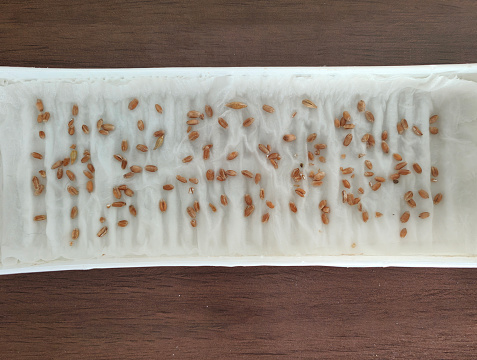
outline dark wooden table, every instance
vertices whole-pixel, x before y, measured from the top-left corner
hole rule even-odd
[[[80,271],[6,276],[0,277],[0,359],[187,358],[195,359],[254,358],[386,359],[399,358],[440,359],[477,359],[477,271],[470,269],[351,269],[312,267],[296,268],[256,267],[252,268],[159,268]],[[472,0],[450,1],[276,1],[136,1],[7,1],[0,3],[0,65],[17,66],[82,67],[242,66],[404,65],[477,62],[477,2]]]

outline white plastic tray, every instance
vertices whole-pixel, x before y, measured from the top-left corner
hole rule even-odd
[[[354,267],[381,267],[390,266],[413,267],[455,267],[470,268],[477,267],[477,258],[473,256],[466,257],[444,256],[384,256],[342,255],[340,256],[272,257],[237,257],[149,258],[102,259],[82,261],[59,260],[43,263],[0,268],[0,275],[5,274],[70,270],[83,270],[97,268],[114,268],[164,266],[327,266]],[[477,82],[477,64],[464,64],[460,65],[434,65],[394,67],[285,67],[263,68],[160,68],[138,69],[48,69],[0,67],[0,85],[8,82],[25,81],[36,79],[70,79],[74,81],[79,79],[126,78],[156,76],[222,76],[230,74],[238,75],[243,74],[285,74],[305,77],[313,74],[340,75],[349,73],[351,75],[362,74],[378,75],[383,77],[400,75],[420,78],[435,74],[451,77],[456,77]]]

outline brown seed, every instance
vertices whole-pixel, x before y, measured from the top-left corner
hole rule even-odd
[[[402,119],[401,122],[401,124],[404,130],[408,129],[408,127],[409,127],[406,119]]]
[[[391,174],[390,177],[391,180],[395,181],[400,178],[400,174],[398,173],[394,173],[396,174]]]
[[[118,188],[120,191],[124,191],[124,190],[128,189],[127,185],[123,185],[125,184],[118,186]]]
[[[411,191],[407,191],[404,196],[404,199],[406,202],[413,198],[413,192]]]
[[[387,140],[388,136],[388,134],[386,130],[385,129],[382,133],[382,139],[383,141]]]
[[[311,162],[312,161],[314,160],[314,156],[312,152],[308,151],[308,158]]]
[[[345,146],[349,146],[350,142],[351,143],[353,136],[351,133],[349,135],[348,133],[344,139],[343,144]]]
[[[131,172],[135,173],[139,173],[142,172],[142,167],[135,165],[134,165],[130,167]]]
[[[92,173],[87,170],[84,170],[83,172],[85,176],[89,179],[93,179],[93,177]]]
[[[360,100],[357,105],[357,108],[359,112],[361,112],[365,111],[365,102],[362,100]]]
[[[121,195],[122,197],[120,190],[116,187],[114,187],[113,190],[113,196],[117,199],[121,199]]]
[[[49,118],[50,120],[50,114],[49,112],[45,112],[43,115],[42,120],[42,122],[46,122],[44,123],[48,122]]]
[[[272,106],[268,105],[263,105],[262,109],[267,112],[269,113],[273,113],[275,110]]]
[[[99,223],[103,223],[107,220],[106,219],[105,217],[100,217],[99,221],[101,222]]]
[[[103,126],[103,130],[105,130],[109,132],[109,131],[113,131],[114,129],[114,125],[112,124],[104,124]],[[138,120],[141,121],[143,120]]]
[[[316,144],[313,146],[317,149],[322,150],[327,148],[327,145],[325,144]]]
[[[351,119],[351,117],[348,111],[344,111],[343,113],[343,117],[348,123]]]
[[[421,188],[418,192],[421,197],[421,198],[426,199],[430,198],[429,197],[429,194],[424,190],[422,189]]]
[[[342,127],[345,129],[354,129],[355,127],[355,125],[353,124],[346,124]]]
[[[150,172],[156,172],[158,170],[157,166],[151,165],[147,165],[143,168],[147,171]]]
[[[327,201],[325,200],[321,200],[319,204],[319,209],[322,210],[323,210],[323,208],[327,205]]]
[[[121,162],[124,158],[120,155],[119,154],[115,154],[114,156],[113,154],[114,159],[116,159],[116,160]]]
[[[226,170],[225,172],[226,176],[235,176],[237,175],[236,171],[232,170]]]
[[[209,203],[209,206],[213,212],[216,212],[217,210],[215,206],[213,204]]]
[[[134,195],[134,191],[132,189],[128,188],[124,190],[124,194],[129,197],[132,197]]]
[[[407,162],[401,162],[399,163],[395,166],[395,170],[399,170],[405,167],[406,165],[407,167]]]
[[[197,222],[196,219],[192,219],[190,222],[191,226],[195,228],[197,226]]]
[[[328,223],[329,225],[329,220],[327,215],[326,213],[322,213],[321,216],[321,217],[323,224],[327,225]]]
[[[351,187],[349,181],[345,179],[343,179],[342,182],[345,188],[351,189],[349,188]]]
[[[313,134],[308,135],[307,140],[307,142],[311,142],[315,140],[317,136],[317,134],[315,133],[311,133]]]
[[[89,134],[89,127],[87,125],[83,124],[82,126],[82,130],[85,134]]]
[[[388,144],[384,141],[383,140],[381,146],[384,153],[388,153],[389,152],[389,148]]]
[[[348,193],[350,194],[347,194],[347,201],[349,205],[354,205],[354,195],[352,193]]]
[[[238,155],[238,152],[235,151],[230,153],[227,156],[227,160],[231,160],[235,159]]]
[[[72,110],[72,114],[73,116],[77,116],[78,115],[78,111],[79,111],[78,107],[75,103],[75,105],[73,105]]]
[[[193,141],[197,139],[198,137],[199,139],[199,133],[197,131],[193,131],[189,133],[189,137],[188,135],[190,141]]]
[[[184,177],[180,175],[177,175],[176,178],[177,180],[183,183],[187,183],[187,179]]]
[[[73,240],[74,240],[78,239],[79,235],[79,230],[80,229],[77,228],[73,229],[72,234],[71,236]]]
[[[200,111],[192,110],[187,113],[187,117],[192,118],[199,118],[201,115]]]
[[[43,160],[43,156],[40,153],[34,152],[31,153],[31,154],[33,158],[41,160],[42,158]]]
[[[347,203],[348,199],[348,195],[345,190],[342,190],[342,201],[343,203]]]
[[[376,212],[375,215],[376,218],[378,218],[382,216],[383,214],[379,212]]]
[[[188,163],[192,161],[193,160],[193,156],[191,155],[188,156],[182,159],[183,164],[184,163]]]
[[[97,129],[100,130],[102,129],[103,123],[103,119],[99,119],[97,122]]]
[[[174,189],[174,186],[171,184],[167,184],[163,186],[163,189],[167,191],[170,191]]]
[[[43,131],[39,131],[39,137],[42,139],[46,138],[45,137],[45,132]]]
[[[38,189],[40,187],[40,183],[38,178],[35,176],[33,176],[32,181],[34,189]]]
[[[76,177],[75,178],[75,174],[72,171],[68,170],[66,170],[66,174],[68,178],[72,181],[74,181]]]
[[[430,127],[429,129],[430,133],[436,135],[434,134],[438,134],[438,130],[439,131],[437,127]]]
[[[405,211],[400,218],[401,223],[405,223],[409,220],[410,216],[410,215],[409,211]]]
[[[262,201],[265,197],[265,192],[263,188],[261,188],[259,192],[259,196]]]
[[[373,167],[372,162],[368,160],[365,160],[365,165],[370,171]]]
[[[396,126],[397,128],[398,134],[403,134],[404,130],[403,126],[402,125],[400,121],[399,124],[398,122]]]
[[[147,146],[142,144],[138,144],[136,147],[136,149],[142,152],[146,152],[148,151],[148,147]],[[156,144],[157,146],[157,143]]]
[[[218,123],[221,124],[219,125],[226,129],[228,126],[228,124],[223,118],[219,117],[218,119]]]
[[[407,169],[402,169],[397,172],[401,175],[407,175],[411,174],[411,171]]]
[[[361,142],[368,142],[370,135],[371,134],[367,133],[361,138]]]
[[[262,217],[262,223],[266,223],[268,222],[270,217],[269,213],[265,213]]]
[[[308,99],[304,99],[303,101],[302,99],[302,104],[309,108],[313,108],[316,109],[317,107],[312,101]]]
[[[68,123],[68,128],[70,128],[74,127],[74,118],[72,118]]]
[[[289,202],[289,206],[291,211],[295,213],[297,213],[297,209],[296,205],[292,202]]]
[[[430,213],[428,212],[423,212],[419,214],[419,217],[422,219],[428,218],[430,215]]]
[[[199,180],[196,178],[189,178],[189,181],[194,184],[198,184]]]
[[[255,208],[254,205],[249,205],[245,208],[244,213],[244,217],[248,217],[249,216],[253,213]]]
[[[398,161],[401,161],[402,159],[402,158],[399,154],[395,153],[394,152],[393,157],[394,159]]]
[[[187,125],[192,126],[197,125],[199,124],[199,120],[195,119],[190,119],[192,120],[188,120],[186,123]]]
[[[128,106],[129,111],[130,110],[134,110],[137,107],[138,103],[138,101],[136,98],[131,101],[130,102]]]
[[[206,145],[206,146],[203,147],[203,159],[205,160],[209,159],[210,155],[210,147]]]
[[[400,237],[402,238],[406,237],[407,233],[407,229],[405,228],[403,228],[400,232]]]
[[[422,172],[422,169],[418,163],[414,163],[413,166],[414,171],[419,174],[423,173]]]
[[[260,182],[261,178],[261,174],[259,173],[258,172],[255,176],[255,180],[254,178],[255,184],[258,184]]]
[[[369,177],[374,176],[374,172],[364,172],[364,176]]]
[[[435,204],[437,204],[441,202],[443,195],[440,193],[439,193],[434,197],[433,202]]]
[[[163,130],[159,130],[159,131],[154,132],[153,136],[157,138],[157,137],[161,137],[165,135],[165,132]]]
[[[377,191],[381,186],[381,182],[377,182],[373,185],[372,186],[371,188],[373,191]]]
[[[118,202],[114,202],[110,205],[113,207],[122,207],[126,206],[126,202],[120,201],[116,201]]]
[[[246,108],[247,106],[247,105],[241,102],[229,102],[231,103],[227,103],[226,106],[227,107],[234,109],[239,109]]]
[[[186,210],[188,215],[193,219],[196,217],[196,213],[194,209],[191,207],[187,207],[187,209]]]
[[[366,224],[367,220],[368,222],[369,216],[367,211],[363,211],[362,214],[362,218],[364,223],[365,222]]]
[[[227,206],[228,204],[228,200],[226,195],[221,195],[220,197],[220,201],[223,206]]]
[[[91,193],[93,190],[93,182],[90,180],[89,180],[86,185],[86,188],[89,193]]]
[[[438,119],[438,115],[434,115],[430,117],[429,122],[431,124],[435,123]]]
[[[249,178],[253,178],[253,176],[252,172],[251,172],[247,170],[244,170],[240,172],[244,175],[244,176]]]
[[[45,215],[38,215],[34,217],[34,221],[43,221],[47,219],[47,216]]]
[[[109,135],[109,131],[102,129],[98,131],[100,132],[99,133],[102,135]]]
[[[43,112],[44,108],[43,104],[41,99],[37,99],[36,106],[36,107],[39,112]]]
[[[121,220],[118,222],[118,226],[121,227],[126,227],[128,225],[128,221],[126,220]]]
[[[296,116],[297,112],[296,111],[292,113],[294,114],[291,115],[291,118],[294,118]]]
[[[313,180],[315,181],[319,181],[323,180],[326,175],[326,173],[324,171],[320,170],[313,176]]]
[[[143,131],[145,127],[144,124],[143,120],[138,120],[137,125],[137,126],[139,130],[139,131]]]
[[[340,121],[340,127],[344,127],[346,124],[346,120],[342,117]]]
[[[385,178],[384,177],[380,177],[379,176],[375,177],[375,180],[379,182],[385,182]]]
[[[360,187],[359,189],[358,187],[358,191],[360,194],[364,194],[364,189]]]
[[[365,111],[365,116],[368,121],[373,122],[375,121],[374,115],[369,111]]]
[[[205,113],[209,118],[213,116],[213,111],[211,107],[212,106],[206,105],[205,106]]]
[[[243,125],[244,127],[248,127],[253,124],[254,120],[254,118],[252,117],[247,118],[245,121],[244,119]]]
[[[38,188],[36,190],[35,188],[34,196],[39,196],[43,191],[45,187],[43,186],[45,185],[40,184]]]
[[[200,205],[198,201],[194,201],[194,205],[193,206],[195,211],[198,212],[200,211]]]
[[[158,137],[155,143],[153,150],[155,150],[162,146],[164,141],[164,136],[159,136],[161,137]],[[144,147],[143,150],[137,149],[144,152],[147,151],[147,146],[143,145],[141,146]],[[144,149],[145,147],[145,151]]]
[[[259,150],[268,155],[270,152],[270,151],[265,145],[261,144],[258,145]]]
[[[161,199],[159,203],[159,208],[161,212],[165,212],[167,209],[167,204],[165,200]]]
[[[125,159],[124,158],[121,162],[121,167],[123,170],[126,169],[127,165],[127,160]]]
[[[270,201],[266,201],[266,205],[270,208],[273,209],[275,207],[273,203]]]
[[[101,228],[97,234],[98,237],[102,237],[107,234],[108,228],[105,226]]]
[[[215,175],[213,170],[209,169],[208,171],[207,169],[206,176],[207,180],[212,181],[214,179]]]
[[[354,168],[350,167],[346,168],[341,168],[342,174],[346,175],[347,174],[351,174],[354,170]]]
[[[131,215],[135,217],[137,216],[137,212],[134,206],[132,205],[129,206],[129,211]]]
[[[287,134],[283,136],[283,140],[287,142],[291,142],[295,140],[296,140],[296,136],[292,134]]]
[[[411,199],[407,201],[407,203],[411,208],[415,208],[417,205],[414,199]]]
[[[78,208],[75,206],[73,206],[71,210],[70,215],[71,219],[75,219],[78,213]]]
[[[340,128],[341,124],[340,125],[340,120],[336,118],[334,121],[334,124],[336,128]]]
[[[366,145],[367,145],[368,148],[373,146],[375,145],[375,141],[374,136],[370,134],[369,137],[369,138]]]
[[[78,190],[74,187],[73,186],[69,186],[68,185],[67,190],[71,195],[77,196],[79,194]]]
[[[413,132],[417,135],[420,136],[424,135],[423,134],[420,130],[415,124],[412,128]]]
[[[433,166],[431,168],[431,174],[433,177],[437,177],[439,175],[439,171],[438,171],[437,167]]]
[[[300,188],[296,188],[298,189],[295,189],[295,193],[301,197],[304,197],[306,193],[306,191]]]
[[[163,113],[163,109],[162,108],[159,104],[155,104],[155,108],[157,112],[161,114]]]

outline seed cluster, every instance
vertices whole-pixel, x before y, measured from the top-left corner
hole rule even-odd
[[[320,188],[328,178],[326,172],[314,163],[316,158],[320,164],[326,163],[329,138],[325,138],[314,132],[301,139],[291,132],[281,135],[282,147],[293,146],[294,142],[305,143],[308,161],[307,168],[317,168],[308,172],[303,169],[303,162],[290,170],[290,195],[289,208],[292,213],[298,213],[302,199],[307,197],[307,189]],[[401,176],[422,176],[422,166],[415,161],[411,166],[399,153],[393,152],[387,141],[393,136],[403,136],[409,128],[407,120],[402,118],[396,125],[396,131],[392,128],[382,131],[380,149],[382,156],[392,156],[394,163],[394,172],[387,177],[385,170],[375,166],[370,159],[363,159],[363,175],[369,185],[369,190],[374,192],[383,191],[388,178],[394,184],[398,184]],[[361,171],[349,166],[339,168],[342,203],[360,212],[363,222],[367,223],[371,217],[361,201],[361,196],[366,195],[366,190],[355,185]],[[261,186],[262,175],[245,169],[227,169],[221,168],[217,171],[208,168],[205,173],[206,183],[215,181],[224,182],[240,174],[254,182],[258,190],[255,194],[268,210],[261,214],[261,223],[267,223],[272,218],[275,204],[265,196],[265,188]],[[367,149],[375,148],[376,140],[371,133],[356,134],[355,124],[349,112],[343,111],[341,118],[334,118],[335,130],[344,150],[352,144],[359,144],[359,138]],[[76,163],[78,156],[76,145],[72,143],[70,155],[56,161],[50,166],[56,173],[56,180],[61,181],[65,173],[70,182],[66,187],[66,191],[75,199],[81,190],[75,183],[78,177],[71,166]],[[118,146],[122,153],[113,155],[111,162],[117,161],[125,179],[130,179],[144,173],[157,173],[159,168],[154,164],[129,164],[126,155],[129,149],[128,139],[123,139]],[[186,139],[194,143],[201,135],[197,128],[200,123],[214,117],[214,111],[210,105],[205,105],[204,112],[193,110],[185,111]],[[400,215],[400,224],[407,224],[412,217],[412,209],[417,207],[417,201],[425,201],[431,198],[425,189],[409,189],[402,196],[403,205],[410,207]],[[255,155],[265,159],[271,166],[267,171],[279,170],[281,157],[278,145],[274,148],[269,144],[258,143]],[[110,190],[115,201],[105,204],[106,209],[126,207],[128,203],[122,200],[124,195],[134,201],[135,191],[125,184],[118,184]],[[95,189],[95,170],[89,149],[85,149],[80,161],[85,167],[82,172],[87,179],[86,190],[90,195]],[[148,144],[136,144],[134,148],[140,153],[147,153],[153,143],[152,151],[159,151],[166,139],[164,130],[160,129],[153,133],[153,137]],[[162,184],[164,195],[172,191],[181,184],[199,185],[201,174],[190,178],[179,173],[175,177],[176,183]],[[201,208],[198,200],[192,200],[186,210],[186,214],[190,219],[190,225],[194,228],[198,226]],[[376,121],[374,114],[367,109],[363,99],[356,103],[360,118],[354,121],[366,121],[372,124]],[[317,205],[321,221],[325,226],[330,223],[331,210],[326,199],[321,199]],[[71,210],[72,229],[70,245],[80,238],[80,230],[75,223],[80,210],[76,203]],[[254,217],[256,207],[251,194],[247,193],[244,196],[243,214],[245,218]],[[242,153],[234,149],[223,156],[223,161],[232,167],[241,162]],[[128,207],[130,218],[117,221],[118,228],[127,227],[138,215],[138,210],[131,202]],[[115,130],[115,126],[100,119],[96,123],[98,133],[103,136],[107,136]],[[67,124],[67,131],[70,136],[75,135],[75,122],[80,110],[75,103],[72,107],[72,117]],[[44,111],[43,101],[37,99],[36,106],[39,113],[37,121],[40,125],[46,123],[50,118],[50,114]],[[45,186],[36,175],[32,179],[34,197],[44,193]],[[247,108],[247,103],[234,101],[223,105],[233,111],[240,111]],[[108,233],[107,218],[102,215],[97,236],[102,237]],[[303,111],[315,111],[319,108],[311,99],[302,99]],[[214,144],[210,143],[202,147],[202,161],[209,161]],[[242,120],[243,131],[251,131],[250,127],[255,123],[255,118],[249,116]],[[225,210],[230,204],[229,197],[224,192],[216,200]],[[217,121],[221,131],[230,131],[228,122],[222,117],[218,117]],[[276,114],[275,108],[268,104],[263,104],[264,117]],[[437,166],[431,166],[430,177],[431,183],[436,182],[439,175]],[[168,208],[167,201],[163,198],[158,201],[159,213],[166,213]],[[179,159],[185,166],[196,161],[193,153]],[[129,112],[141,105],[138,99],[132,99],[128,105]],[[439,204],[444,197],[440,192],[432,196],[433,205]],[[417,125],[412,125],[412,131],[418,138],[425,135]],[[44,160],[44,156],[38,152],[31,152],[34,162]],[[81,127],[84,136],[92,136],[88,125],[84,124]],[[210,202],[205,209],[214,213],[218,211],[217,206]],[[145,131],[145,122],[140,119],[137,123],[137,131]],[[47,221],[47,215],[34,215],[33,221]],[[429,135],[436,135],[440,132],[435,125],[429,127]],[[431,212],[422,212],[416,217],[425,219],[431,216]],[[155,103],[154,108],[158,114],[163,114],[163,107]],[[432,115],[429,120],[430,125],[438,122],[438,115]],[[404,238],[407,233],[407,228],[401,228],[399,237]],[[47,170],[39,170],[42,179],[47,179]],[[379,218],[387,213],[383,212],[375,212],[375,217]],[[42,129],[39,133],[41,139],[45,139],[46,135]],[[195,187],[190,186],[189,193],[194,195]],[[365,157],[366,153],[359,153],[358,159]],[[345,159],[347,154],[341,154],[341,159]],[[290,117],[295,118],[297,110]]]

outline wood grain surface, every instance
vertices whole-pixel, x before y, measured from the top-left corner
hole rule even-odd
[[[477,271],[470,269],[352,269],[313,267],[294,268],[264,267],[240,268],[157,268],[80,271],[0,276],[0,359],[225,359],[234,358],[257,359],[395,359],[475,359],[477,355]],[[477,62],[477,2],[471,0],[451,1],[209,1],[52,1],[17,1],[0,3],[0,66],[64,67],[271,66],[403,65]]]

